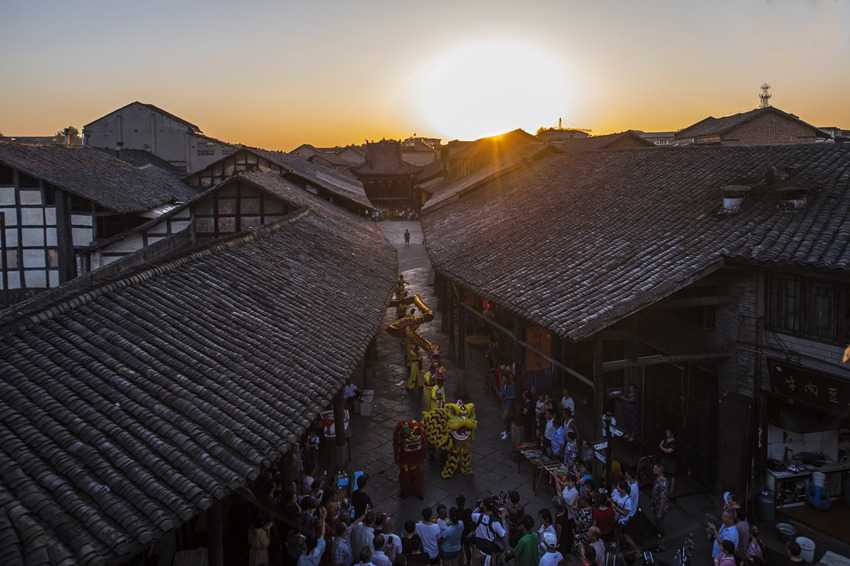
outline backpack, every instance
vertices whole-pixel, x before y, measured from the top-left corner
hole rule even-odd
[[[505,542],[503,537],[498,536],[492,526],[492,519],[488,521],[487,526],[494,538],[491,540],[481,537],[475,536],[478,527],[481,523],[485,515],[481,514],[473,529],[467,539],[468,541],[471,537],[473,543],[484,556],[505,552]]]

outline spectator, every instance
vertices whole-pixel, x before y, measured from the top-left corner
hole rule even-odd
[[[538,531],[538,540],[543,541],[543,542],[539,544],[538,550],[541,557],[547,552],[546,543],[546,534],[552,533],[557,547],[557,535],[556,530],[553,524],[551,512],[547,508],[543,508],[538,511],[538,520],[540,524]]]
[[[742,508],[738,508],[736,512],[736,520],[735,527],[738,533],[738,542],[737,542],[735,554],[739,561],[748,556],[747,555],[750,543],[750,526],[746,516],[746,511]]]
[[[459,494],[456,498],[456,502],[458,510],[459,518],[464,525],[462,537],[462,555],[459,562],[461,566],[465,566],[471,563],[471,545],[467,539],[473,528],[471,516],[473,511],[465,505],[467,499],[463,494]]]
[[[376,566],[393,566],[391,561],[385,552],[386,540],[383,534],[374,535],[373,544],[372,563]],[[392,539],[390,539],[390,547],[392,543]]]
[[[799,544],[796,540],[792,540],[787,543],[786,547],[786,551],[789,559],[790,564],[803,564],[803,560],[800,556],[801,552],[801,548]]]
[[[714,557],[714,564],[717,566],[737,566],[735,555],[735,544],[728,540],[723,540],[721,553]]]
[[[442,566],[458,566],[462,551],[461,546],[461,538],[464,528],[463,522],[459,519],[459,512],[457,507],[452,507],[449,511],[449,518],[447,526],[442,532],[441,536],[442,540],[440,547],[440,556]]]
[[[596,564],[592,566],[605,566],[606,556],[605,543],[601,537],[600,529],[594,525],[588,532],[588,537],[590,542],[590,546],[594,551],[596,559]]]
[[[613,533],[613,529],[616,522],[616,512],[610,505],[610,500],[606,492],[601,490],[596,496],[596,503],[597,507],[593,511],[592,515],[593,519],[593,524],[597,527],[600,532],[600,537],[605,543],[614,541]]]
[[[506,440],[510,435],[510,429],[512,418],[513,408],[515,397],[515,387],[512,381],[508,379],[507,373],[503,373],[499,394],[500,398],[500,404],[502,411],[502,417],[505,429],[501,437],[502,440]]]
[[[424,551],[429,555],[429,564],[434,565],[439,564],[439,546],[440,530],[439,526],[432,521],[432,510],[429,506],[421,509],[422,521],[418,522],[415,529],[415,533],[419,536],[422,542]]]
[[[318,566],[325,549],[326,543],[324,539],[325,531],[325,509],[319,508],[317,512],[319,521],[321,524],[320,531],[318,536],[312,534],[307,537],[305,550],[298,560],[297,566]]]
[[[372,548],[364,546],[361,549],[358,554],[360,560],[357,564],[357,566],[375,566],[372,562]]]
[[[562,393],[562,398],[560,402],[561,407],[568,412],[563,415],[567,418],[575,415],[576,408],[574,399],[571,396],[570,392],[567,388],[563,388]]]
[[[544,536],[544,543],[546,551],[540,558],[539,566],[563,566],[564,560],[563,556],[556,548],[557,543],[555,534],[551,532],[547,532]]]
[[[400,537],[393,533],[394,527],[393,518],[389,515],[387,515],[379,522],[376,517],[376,528],[379,528],[387,540],[387,547],[384,549],[391,562],[395,562],[395,558],[403,552],[403,545]],[[389,542],[391,538],[392,544],[390,547]]]
[[[623,404],[622,418],[624,430],[624,438],[629,441],[633,440],[636,433],[637,412],[638,390],[636,385],[632,383],[628,385],[626,395],[619,397]]]
[[[336,522],[335,535],[331,549],[331,561],[333,566],[351,566],[353,563],[353,553],[351,548],[350,535],[350,530],[347,524],[342,521]]]
[[[255,513],[254,519],[248,531],[249,555],[249,566],[268,566],[269,562],[270,530],[272,523],[267,523],[266,514],[262,511]]]
[[[724,541],[731,541],[733,554],[738,543],[738,532],[735,527],[735,516],[731,510],[728,509],[723,512],[721,519],[722,523],[720,528],[713,524],[710,524],[707,530],[713,537],[712,558],[720,555],[723,551],[722,545]]]
[[[475,530],[475,544],[472,550],[472,565],[477,566],[483,566],[487,557],[491,557],[498,554],[496,538],[504,539],[506,533],[502,524],[507,512],[506,508],[501,510],[496,515],[495,498],[487,497],[482,503],[477,512],[473,512],[471,517]]]
[[[371,552],[373,547],[374,535],[375,512],[370,509],[362,514],[363,520],[351,527],[350,539],[352,551],[360,553],[355,549],[361,549],[368,546],[370,553],[370,561],[371,559]]]
[[[662,451],[661,462],[665,469],[665,473],[669,477],[670,485],[669,494],[672,495],[674,493],[676,480],[676,458],[675,454],[676,446],[676,434],[674,430],[668,427],[665,432],[665,438],[659,444],[659,449]]]
[[[418,534],[414,534],[411,538],[411,553],[404,555],[407,560],[408,566],[424,566],[430,563],[430,557],[424,550],[422,541]]]
[[[534,519],[530,516],[526,514],[520,520],[523,535],[513,549],[513,555],[515,559],[515,566],[538,566],[540,555],[538,547],[539,545],[539,535],[534,529]]]
[[[531,391],[526,391],[522,393],[523,399],[521,411],[521,417],[524,430],[524,442],[533,442],[534,440],[535,425],[536,421],[535,410],[535,404],[533,399],[533,395]]]
[[[665,548],[663,540],[665,532],[665,519],[669,510],[668,487],[667,480],[664,474],[664,470],[663,466],[656,464],[653,468],[655,475],[655,479],[650,500],[656,527],[659,533],[659,538],[658,549],[663,552]]]
[[[359,516],[364,514],[367,506],[371,507],[371,499],[365,490],[369,478],[367,474],[363,473],[357,480],[357,489],[352,493],[351,500],[351,505],[354,511],[354,516]]]

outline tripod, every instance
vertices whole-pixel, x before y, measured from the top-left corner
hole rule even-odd
[[[693,564],[692,557],[696,548],[696,544],[692,533],[690,533],[680,549],[676,553],[674,559],[675,563],[679,566],[689,566]]]
[[[620,564],[625,564],[622,553],[618,544],[614,542],[609,542],[606,547],[606,551],[605,566],[617,566]]]

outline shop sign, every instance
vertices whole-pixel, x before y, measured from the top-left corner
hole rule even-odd
[[[551,356],[551,333],[542,327],[533,326],[526,329],[526,339],[528,344],[533,348],[548,356]],[[551,363],[545,358],[538,355],[531,350],[527,350],[526,357],[526,369],[529,371],[535,371],[551,369]]]
[[[850,409],[850,380],[811,369],[780,361],[768,359],[767,363],[773,392],[791,399],[808,403],[829,410],[846,414]]]
[[[320,413],[324,437],[327,438],[335,438],[335,430],[334,411],[333,410]],[[344,430],[347,434],[349,425],[349,414],[348,410],[343,410],[344,420]]]

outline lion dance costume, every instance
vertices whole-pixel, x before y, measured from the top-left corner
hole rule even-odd
[[[460,462],[460,472],[466,475],[472,474],[471,461],[469,448],[474,438],[474,430],[478,427],[473,403],[465,404],[460,400],[456,403],[448,403],[441,407],[428,412],[423,412],[423,422],[429,444],[432,448],[445,450],[450,454],[441,474],[442,478],[449,478],[453,476]]]
[[[416,497],[423,499],[422,487],[421,466],[429,457],[428,442],[420,422],[413,420],[399,422],[394,429],[393,440],[394,459],[399,468],[400,497],[403,499],[407,498],[410,485],[413,484],[413,492]]]

